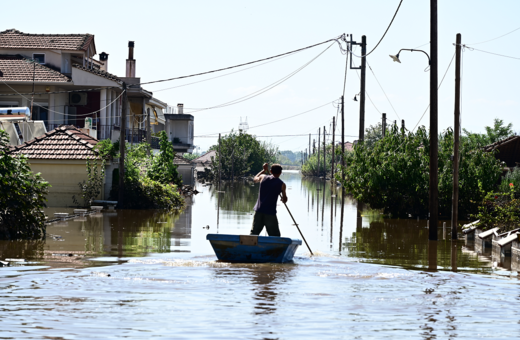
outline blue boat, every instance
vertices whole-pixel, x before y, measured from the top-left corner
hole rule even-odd
[[[302,240],[283,237],[271,237],[251,235],[210,234],[206,237],[210,242],[218,259],[226,262],[249,263],[282,263],[291,262],[298,246],[302,244]]]

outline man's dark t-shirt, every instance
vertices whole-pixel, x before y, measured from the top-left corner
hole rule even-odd
[[[272,175],[269,175],[264,177],[260,183],[259,192],[259,196],[257,201],[254,207],[254,211],[260,212],[269,215],[276,215],[277,200],[282,190],[283,181],[281,179],[277,178]]]

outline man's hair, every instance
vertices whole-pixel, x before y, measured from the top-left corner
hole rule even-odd
[[[273,174],[277,174],[277,175],[282,173],[282,169],[283,169],[281,165],[279,164],[273,164],[271,167],[271,173]]]

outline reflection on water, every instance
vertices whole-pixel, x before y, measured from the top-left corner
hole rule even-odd
[[[395,339],[476,338],[509,339],[518,335],[520,316],[514,297],[519,295],[517,276],[509,276],[506,259],[492,258],[488,248],[484,254],[477,254],[473,244],[450,239],[449,229],[445,239],[429,242],[426,221],[389,219],[360,205],[334,185],[323,180],[302,178],[296,173],[285,172],[281,177],[287,185],[288,205],[316,256],[311,258],[306,247],[300,247],[292,264],[233,264],[218,262],[205,236],[209,233],[248,234],[251,226],[253,209],[258,193],[258,185],[239,182],[223,184],[221,193],[211,186],[198,187],[200,194],[189,201],[185,211],[174,213],[155,211],[110,211],[49,225],[47,240],[38,242],[0,242],[0,259],[11,257],[32,260],[31,265],[0,268],[0,337],[7,339],[32,338],[80,339],[87,338],[106,338],[289,339]],[[277,210],[282,236],[299,238],[298,232],[284,206],[280,204]],[[46,209],[48,215],[73,209]]]

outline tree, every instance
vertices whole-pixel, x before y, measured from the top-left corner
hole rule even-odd
[[[383,138],[382,131],[382,124],[383,123],[379,122],[375,125],[370,125],[367,129],[366,127],[364,138],[364,143],[366,147],[371,148],[375,145],[375,143]]]
[[[160,136],[160,151],[159,155],[154,157],[152,162],[150,171],[148,173],[148,177],[153,180],[157,181],[163,184],[169,184],[182,185],[182,180],[177,171],[177,165],[174,164],[175,154],[173,147],[173,144],[169,142],[165,131],[161,131]]]
[[[269,143],[258,141],[255,137],[240,130],[238,133],[233,131],[221,138],[220,155],[218,151],[219,147],[218,144],[211,146],[209,150],[213,150],[217,151],[217,155],[212,161],[211,170],[213,175],[218,179],[218,174],[219,162],[222,161],[221,172],[223,179],[230,179],[234,176],[237,177],[247,175],[255,174],[262,169],[262,164],[266,162],[275,163],[278,151],[277,147]]]
[[[8,239],[12,240],[21,239],[40,239],[44,238],[46,229],[45,224],[45,216],[42,209],[45,207],[46,195],[50,186],[41,176],[40,173],[35,174],[30,170],[25,156],[11,156],[9,153],[9,141],[7,133],[0,129],[0,239]]]
[[[429,170],[429,136],[424,127],[420,127],[416,133],[410,132],[404,135],[396,126],[392,126],[385,138],[379,141],[371,148],[361,145],[355,146],[353,152],[347,155],[347,167],[341,170],[345,173],[344,188],[357,199],[375,209],[381,209],[386,213],[395,216],[426,216],[428,212]],[[479,149],[473,149],[473,144],[462,141],[460,148],[461,157],[459,175],[459,215],[463,216],[477,211],[479,202],[487,192],[493,189],[501,175],[501,164],[492,154]],[[449,159],[453,149],[453,132],[448,130],[439,137],[439,213],[443,216],[449,216],[451,212],[452,183],[452,163]],[[341,176],[337,174],[336,179],[341,180]]]
[[[472,143],[477,146],[485,146],[496,142],[503,139],[511,136],[515,134],[513,131],[513,124],[511,123],[504,127],[504,120],[495,117],[493,127],[485,126],[486,134],[473,133],[465,129],[462,130],[467,136]]]

